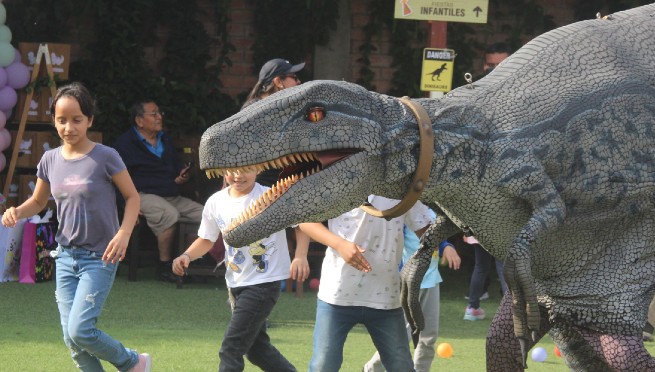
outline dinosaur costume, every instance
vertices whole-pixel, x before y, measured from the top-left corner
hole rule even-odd
[[[421,248],[403,270],[406,311],[412,325],[421,330],[422,318],[416,294],[434,246],[460,230],[474,235],[488,252],[505,260],[505,276],[509,289],[491,326],[487,340],[487,369],[502,371],[523,370],[528,349],[548,331],[559,346],[569,367],[575,370],[655,370],[655,363],[643,347],[641,333],[655,288],[655,5],[647,5],[601,19],[580,22],[548,32],[525,45],[479,82],[456,89],[440,100],[418,98],[407,103],[345,82],[317,81],[282,91],[207,129],[200,143],[200,163],[210,177],[246,169],[284,168],[281,181],[223,235],[231,245],[241,246],[298,222],[327,220],[359,205],[371,193],[401,200],[408,191],[423,191],[419,199],[437,208],[441,218],[423,235]],[[433,148],[428,179],[421,183],[413,178],[427,140]],[[429,122],[417,119],[416,107],[426,109]],[[424,125],[432,129],[434,138],[420,130]]]

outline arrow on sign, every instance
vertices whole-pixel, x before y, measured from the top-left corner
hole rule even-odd
[[[474,12],[476,13],[476,17],[479,17],[479,13],[482,12],[482,9],[478,6],[474,8],[473,11]]]

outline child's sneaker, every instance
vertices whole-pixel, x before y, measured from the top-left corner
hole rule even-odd
[[[146,353],[139,354],[138,361],[138,362],[135,366],[130,369],[130,372],[150,372],[151,370],[151,365],[152,361],[150,355]]]
[[[464,320],[471,320],[469,321],[481,320],[485,318],[485,313],[483,309],[482,308],[474,309],[468,306],[467,307],[465,311]]]
[[[489,299],[489,295],[488,292],[484,292],[479,299],[481,301]],[[467,295],[464,296],[464,297],[467,301],[469,300],[469,296]],[[501,292],[501,296],[502,298],[502,294]]]

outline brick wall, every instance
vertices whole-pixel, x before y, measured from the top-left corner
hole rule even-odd
[[[229,42],[236,47],[236,51],[230,53],[229,58],[232,62],[232,66],[224,68],[221,78],[224,85],[224,92],[234,98],[239,94],[245,92],[249,92],[257,81],[256,71],[259,70],[253,64],[253,53],[251,49],[254,39],[255,29],[254,31],[253,18],[254,2],[246,0],[233,0],[229,14],[230,22],[228,26],[229,34]]]
[[[253,17],[254,6],[252,1],[246,0],[233,0],[229,16],[231,21],[229,25],[230,35],[230,42],[238,49],[229,55],[233,65],[224,69],[221,78],[224,84],[226,93],[233,97],[250,90],[257,80],[256,73],[259,67],[253,66],[251,48],[254,36]],[[370,0],[350,0],[350,13],[351,34],[349,67],[351,72],[351,81],[356,81],[360,76],[359,71],[362,66],[357,60],[362,56],[358,49],[364,41],[363,27],[369,22],[370,13],[368,5]],[[391,66],[392,58],[388,53],[390,46],[388,31],[383,31],[380,38],[373,39],[377,49],[370,56],[371,64],[370,68],[375,72],[375,79],[373,83],[378,91],[385,92],[391,88],[391,80],[394,70]],[[573,15],[572,10],[575,0],[538,0],[542,7],[552,16],[558,26],[573,22]],[[487,25],[476,25],[470,25],[476,32],[478,41],[484,44],[504,39],[506,35],[502,34],[499,27],[495,30]],[[492,7],[490,11],[490,20],[499,12]],[[481,66],[481,61],[476,61],[473,66]],[[528,41],[533,37],[529,36],[524,42]]]

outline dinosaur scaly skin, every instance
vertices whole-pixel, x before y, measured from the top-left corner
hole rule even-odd
[[[442,218],[424,234],[421,249],[404,270],[406,311],[411,322],[420,330],[422,323],[416,292],[432,246],[460,230],[472,232],[486,250],[505,261],[505,275],[512,297],[513,329],[523,349],[523,363],[528,349],[550,327],[552,336],[566,347],[571,329],[577,327],[609,335],[641,335],[647,307],[655,287],[655,157],[655,5],[650,5],[609,16],[608,20],[589,20],[560,28],[536,38],[506,60],[488,76],[472,85],[454,90],[441,100],[416,99],[428,112],[432,122],[435,148],[430,178],[420,200],[436,206]],[[300,180],[292,179],[276,189],[223,236],[232,245],[239,247],[296,223],[326,220],[358,206],[371,193],[401,200],[417,166],[419,137],[416,119],[398,99],[372,92],[347,82],[315,81],[276,93],[205,131],[200,144],[200,163],[211,177],[228,170],[286,167],[283,177],[303,170],[302,156],[321,170]],[[592,349],[571,347],[567,361],[573,369],[591,359]]]

